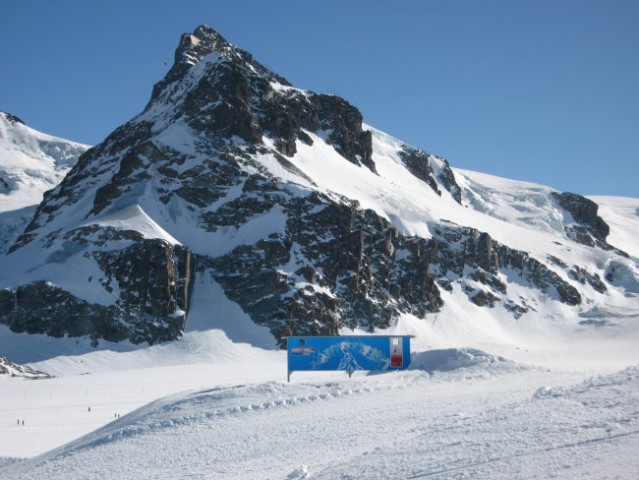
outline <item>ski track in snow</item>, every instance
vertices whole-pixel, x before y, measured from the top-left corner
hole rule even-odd
[[[618,373],[577,382],[582,374],[525,367],[502,359],[449,370],[443,362],[428,374],[422,360],[420,369],[346,379],[335,375],[334,380],[308,383],[314,375],[302,374],[290,384],[267,382],[211,388],[191,393],[181,393],[157,400],[69,444],[28,460],[0,467],[0,479],[125,479],[129,478],[282,479],[306,478],[321,479],[495,478],[635,478],[639,463],[634,453],[639,445],[639,367],[630,367]]]

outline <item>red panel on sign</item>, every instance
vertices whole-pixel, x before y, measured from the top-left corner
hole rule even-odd
[[[312,347],[299,347],[295,348],[291,348],[291,354],[294,355],[310,355],[315,354],[316,350],[316,348]]]
[[[398,368],[402,367],[403,364],[403,360],[402,355],[391,355],[391,367],[395,367]]]

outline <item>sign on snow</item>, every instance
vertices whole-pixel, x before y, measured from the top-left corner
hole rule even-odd
[[[410,361],[410,336],[292,336],[287,338],[287,349],[288,381],[292,372],[297,371],[345,371],[350,377],[355,370],[372,371],[380,371],[402,369],[408,368]]]

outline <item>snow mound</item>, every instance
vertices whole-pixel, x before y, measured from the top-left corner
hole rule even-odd
[[[363,378],[358,381],[348,381],[291,385],[273,381],[251,384],[239,384],[173,394],[151,402],[76,440],[32,458],[17,462],[7,461],[4,468],[0,462],[0,479],[17,477],[21,474],[37,468],[48,469],[48,463],[74,461],[84,455],[91,455],[104,449],[117,448],[129,442],[143,442],[164,437],[170,438],[178,432],[205,426],[212,430],[218,422],[234,421],[246,422],[248,430],[256,416],[275,417],[286,416],[288,409],[307,406],[312,409],[323,411],[334,408],[332,404],[351,398],[361,398],[370,399],[375,392],[390,392],[400,387],[395,383],[386,384]],[[309,479],[308,467],[303,464],[291,471],[288,478]],[[48,478],[49,471],[43,478]]]
[[[114,211],[110,211],[106,214],[90,221],[82,226],[93,225],[98,225],[102,227],[110,227],[123,231],[130,230],[137,231],[147,238],[153,239],[157,238],[165,240],[174,245],[180,243],[159,225],[145,212],[141,206],[136,203]]]
[[[307,479],[311,478],[309,472],[308,467],[305,465],[301,465],[300,467],[292,471],[287,477],[287,479],[293,480],[294,479]]]
[[[595,402],[593,398],[597,397],[602,390],[611,390],[615,391],[630,390],[635,392],[639,392],[639,365],[635,365],[610,375],[600,375],[589,378],[585,380],[580,384],[574,386],[564,387],[552,387],[542,386],[534,393],[533,398],[536,400],[541,400],[549,398],[558,398],[562,397],[568,399],[576,400],[583,404]],[[620,401],[620,397],[613,401],[616,403]],[[610,401],[609,397],[606,402]]]
[[[129,347],[131,351],[122,351],[107,349],[94,351],[81,355],[66,355],[31,364],[31,366],[57,376],[81,375],[90,373],[114,372],[138,368],[164,367],[203,364],[217,365],[257,363],[262,364],[270,362],[283,363],[285,352],[255,348],[245,343],[233,343],[221,329],[186,333],[181,339],[171,342],[142,348],[134,345],[111,345],[107,347],[124,348]]]
[[[451,348],[447,349],[430,350],[413,354],[410,367],[411,370],[422,370],[430,374],[434,374],[438,372],[454,372],[461,371],[468,372],[475,371],[495,373],[503,372],[504,373],[514,371],[522,368],[522,366],[513,361],[507,359],[500,356],[493,355],[477,349],[469,348]]]

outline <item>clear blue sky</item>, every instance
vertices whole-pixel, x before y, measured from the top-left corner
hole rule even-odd
[[[297,86],[319,92],[340,94],[359,108],[368,123],[426,151],[447,158],[452,166],[548,185],[561,191],[639,197],[639,0],[407,0],[403,1],[291,0],[209,0],[155,1],[22,0],[2,2],[0,17],[0,109],[15,114],[37,130],[93,145],[144,108],[153,86],[169,69],[180,35],[206,23]]]

